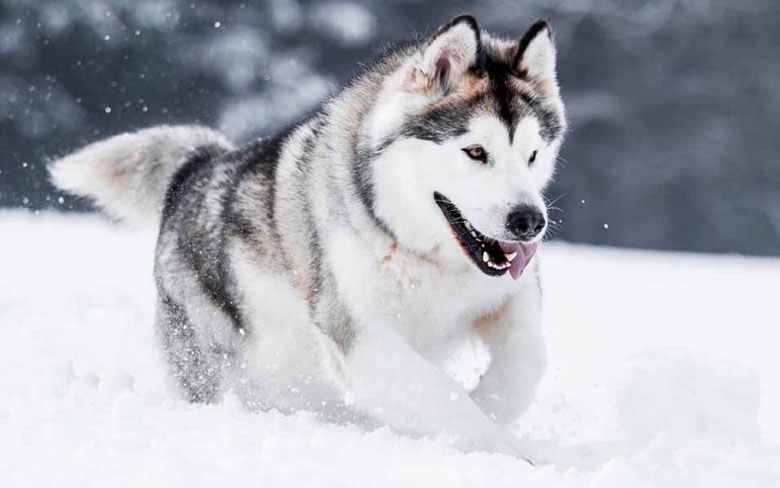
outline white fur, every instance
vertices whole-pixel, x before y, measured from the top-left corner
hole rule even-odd
[[[480,231],[493,237],[511,239],[504,227],[509,211],[517,204],[531,204],[547,216],[542,192],[552,175],[557,148],[548,146],[539,135],[539,124],[533,116],[523,119],[516,128],[512,144],[507,129],[495,116],[483,116],[472,119],[468,133],[440,144],[421,140],[405,140],[391,146],[376,160],[374,172],[377,214],[393,228],[399,240],[409,247],[421,253],[430,254],[436,249],[457,268],[473,266],[453,238],[449,226],[442,216],[432,197],[434,191],[439,191],[451,199]],[[470,159],[462,149],[473,144],[481,144],[489,154],[489,165],[481,165]],[[533,150],[537,151],[536,161],[530,166],[528,161]]]
[[[442,434],[464,449],[482,449],[517,454],[509,435],[494,424],[492,418],[506,424],[516,419],[529,405],[544,369],[545,356],[539,309],[540,304],[536,268],[531,266],[519,280],[487,277],[471,265],[452,267],[422,260],[414,252],[400,249],[375,253],[350,231],[333,234],[327,243],[326,252],[336,271],[340,294],[350,308],[357,334],[357,342],[347,356],[339,358],[340,387],[358,410],[370,413],[398,430],[412,434]],[[472,394],[447,374],[448,364],[459,347],[476,342],[486,343],[491,357],[491,366]],[[510,339],[505,341],[493,336],[481,337],[473,327],[476,319],[503,306],[511,307],[512,312],[497,328],[508,332]],[[454,301],[453,296],[464,298]]]
[[[541,313],[541,291],[535,282],[538,269],[538,265],[526,271],[531,277],[522,282],[518,291],[511,302],[509,312],[502,321],[482,337],[489,349],[491,360],[490,367],[472,393],[474,399],[486,413],[500,425],[505,426],[517,421],[525,410],[530,406],[539,383],[546,369],[547,357]]]
[[[178,167],[185,162],[187,155],[199,146],[215,145],[228,149],[234,147],[222,134],[208,128],[196,126],[160,126],[129,133],[124,133],[96,142],[51,163],[49,170],[52,181],[58,187],[71,193],[87,196],[112,216],[134,224],[143,224],[157,221],[162,207],[162,200],[171,178]]]
[[[350,400],[356,407],[398,430],[414,435],[428,435],[433,434],[444,436],[451,442],[465,449],[487,450],[515,454],[516,450],[509,434],[493,423],[475,403],[464,389],[397,335],[393,329],[377,325],[359,335],[345,362],[346,380],[349,386]]]
[[[521,63],[521,67],[527,70],[528,74],[533,78],[555,82],[556,78],[556,53],[554,44],[551,38],[550,32],[546,28],[538,32],[528,45],[523,55]]]
[[[231,252],[231,259],[238,286],[245,298],[242,303],[249,304],[242,314],[249,319],[248,329],[252,332],[245,340],[244,350],[246,375],[254,382],[253,399],[265,407],[271,407],[290,412],[296,410],[328,410],[328,404],[334,408],[341,402],[338,392],[332,387],[319,354],[321,343],[326,340],[320,330],[311,322],[307,304],[286,276],[264,270],[252,257],[251,251],[244,243],[234,243]]]

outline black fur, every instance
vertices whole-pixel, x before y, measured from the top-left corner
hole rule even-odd
[[[200,347],[198,339],[184,307],[162,290],[162,286],[158,283],[159,294],[158,301],[159,305],[157,313],[163,316],[158,318],[159,327],[158,332],[163,343],[166,359],[171,368],[171,372],[191,402],[206,403],[212,403],[218,399],[221,371],[229,363],[224,361],[211,361],[206,358],[207,352]]]
[[[440,144],[446,140],[466,133],[470,117],[473,116],[473,102],[445,105],[432,111],[409,118],[399,132],[401,137],[414,138],[430,141]]]
[[[373,184],[371,180],[371,169],[372,163],[378,152],[367,148],[360,147],[355,149],[355,153],[353,158],[352,171],[352,178],[359,197],[369,215],[379,229],[389,236],[394,239],[394,234],[387,224],[377,215],[374,206],[375,198]]]
[[[234,322],[237,328],[241,327],[238,309],[228,290],[230,281],[225,262],[225,242],[224,227],[221,223],[215,228],[208,228],[192,224],[202,212],[206,212],[206,202],[209,192],[204,190],[210,183],[216,169],[222,164],[235,164],[232,160],[224,157],[225,150],[220,148],[200,148],[175,174],[164,201],[163,216],[161,224],[161,232],[170,227],[176,227],[177,246],[186,260],[188,266],[194,271],[201,289],[218,308],[223,310]],[[226,186],[222,191],[227,191],[230,186]]]
[[[223,219],[227,224],[226,232],[248,239],[252,235],[258,234],[251,219],[246,216],[235,206],[236,194],[240,182],[248,177],[255,177],[265,182],[266,191],[263,196],[266,222],[274,226],[273,233],[277,234],[275,227],[276,170],[283,146],[292,132],[299,124],[297,123],[286,128],[268,139],[259,140],[239,151],[232,156],[241,165],[232,178],[231,190],[227,193],[224,205]]]
[[[513,67],[500,62],[489,56],[485,56],[482,68],[487,75],[490,81],[491,97],[499,118],[506,126],[509,130],[510,143],[513,141],[514,134],[514,130],[519,119],[519,115],[514,107],[513,101],[515,94],[510,87],[508,77],[513,75]]]
[[[524,94],[522,96],[527,108],[534,113],[540,125],[540,136],[547,142],[554,140],[560,136],[563,130],[563,126],[562,121],[558,114],[545,106],[544,100],[537,97],[529,96]]]
[[[203,146],[195,149],[189,157],[187,162],[181,166],[174,175],[170,183],[165,196],[162,212],[162,218],[163,224],[170,216],[171,210],[175,208],[175,202],[180,198],[183,193],[183,187],[185,183],[202,165],[207,163],[208,161],[225,153],[226,150],[217,146]]]

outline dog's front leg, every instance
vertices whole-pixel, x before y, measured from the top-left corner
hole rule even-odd
[[[443,436],[464,450],[483,450],[517,455],[516,451],[505,431],[487,418],[462,387],[418,353],[391,329],[375,324],[359,327],[341,322],[335,330],[352,332],[347,342],[342,335],[334,341],[329,335],[325,353],[331,371],[347,402],[361,412],[403,433],[416,436]]]
[[[531,281],[521,291],[509,299],[501,309],[478,319],[474,324],[476,329],[490,349],[492,363],[471,396],[483,410],[500,425],[507,426],[518,419],[531,403],[540,380],[546,368],[547,358],[541,319],[541,292],[537,282]]]

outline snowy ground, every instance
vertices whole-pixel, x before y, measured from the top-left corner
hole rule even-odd
[[[178,400],[165,380],[152,331],[151,235],[116,228],[97,217],[0,213],[0,456],[0,487],[352,486],[496,486],[735,487],[780,486],[780,365],[777,296],[780,286],[780,260],[635,252],[557,244],[546,248],[547,320],[552,365],[536,402],[518,429],[529,456],[541,465],[535,468],[506,456],[480,453],[462,454],[438,441],[406,439],[384,429],[367,433],[354,426],[322,425],[309,414],[248,413],[231,397],[219,406],[190,405]]]

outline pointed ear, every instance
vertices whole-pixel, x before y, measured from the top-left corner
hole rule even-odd
[[[538,20],[527,30],[519,41],[514,63],[515,68],[521,76],[531,78],[543,82],[556,82],[556,53],[551,30],[547,22],[543,20]]]
[[[467,71],[476,63],[480,48],[480,35],[479,28],[474,17],[467,15],[461,15],[442,26],[432,38],[423,46],[412,72],[411,79],[414,88],[418,90],[448,92],[458,87],[463,80]]]

